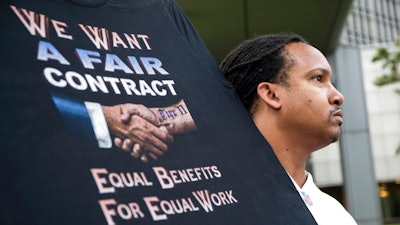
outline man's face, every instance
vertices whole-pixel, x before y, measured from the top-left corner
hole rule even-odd
[[[282,87],[282,111],[285,127],[292,131],[292,135],[298,135],[302,137],[302,141],[307,142],[317,149],[325,146],[337,140],[340,134],[340,126],[342,123],[342,113],[339,108],[343,103],[344,99],[340,92],[331,84],[331,67],[326,59],[319,50],[309,45],[301,43],[291,43],[285,48],[289,55],[296,63],[288,69],[288,81],[289,87]]]

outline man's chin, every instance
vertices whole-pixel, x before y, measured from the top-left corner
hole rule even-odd
[[[340,130],[339,132],[331,137],[331,143],[333,143],[339,140],[340,134]]]

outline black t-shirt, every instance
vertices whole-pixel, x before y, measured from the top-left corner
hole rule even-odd
[[[230,84],[223,78],[214,60],[184,14],[173,0],[104,0],[94,1],[28,0],[20,1],[6,0],[0,2],[0,89],[1,93],[0,224],[234,224],[316,224],[290,180],[268,145],[256,129]],[[108,140],[105,145],[95,127],[106,122],[101,106],[110,107],[123,104],[134,104],[157,109],[161,116],[168,117],[189,113],[197,128],[174,134],[174,141],[168,144],[168,149],[163,156],[145,163],[119,148],[112,141],[117,135],[110,128],[100,129]],[[185,107],[170,108],[183,100]],[[91,105],[97,107],[93,115]]]

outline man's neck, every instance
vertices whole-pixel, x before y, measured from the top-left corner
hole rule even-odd
[[[258,129],[266,140],[271,146],[275,154],[283,167],[286,171],[299,186],[302,187],[306,180],[305,170],[307,157],[309,157],[313,150],[312,146],[309,145],[309,143],[305,142],[304,138],[294,134],[289,130],[284,130],[277,124],[273,118],[265,119],[263,113],[259,113],[253,116],[253,120]]]
[[[270,143],[274,152],[281,164],[285,170],[292,178],[298,185],[299,187],[303,186],[305,182],[307,177],[305,172],[306,162],[307,157],[302,154],[301,155],[301,150],[288,147],[283,147],[273,146],[275,145]]]

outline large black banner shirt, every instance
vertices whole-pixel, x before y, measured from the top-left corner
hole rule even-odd
[[[302,224],[316,224],[269,146],[258,132],[236,95],[233,88],[221,75],[218,67],[185,15],[173,0],[102,0],[98,1],[28,0],[5,0],[0,2],[0,89],[1,93],[0,224],[109,224]],[[121,148],[120,142],[130,143],[128,150]]]

